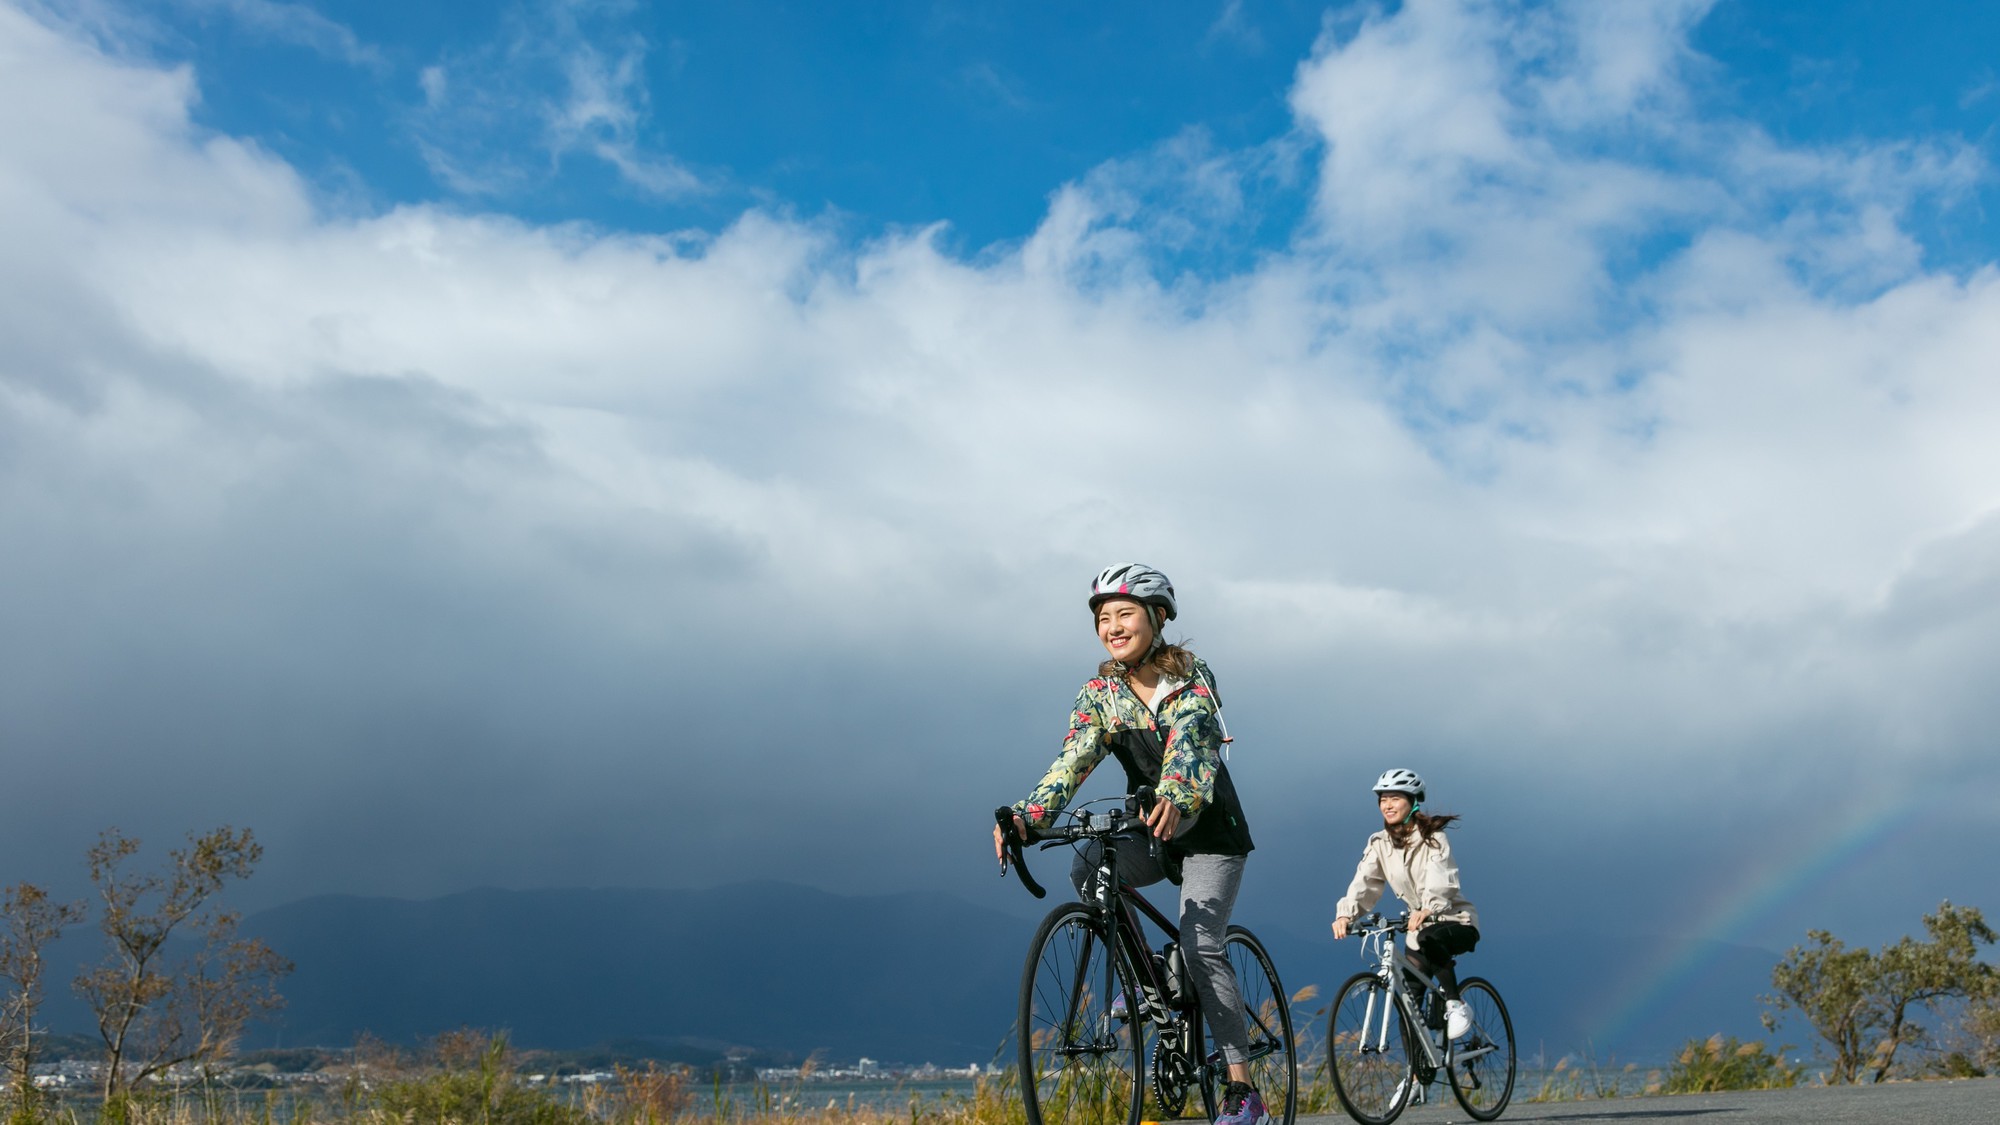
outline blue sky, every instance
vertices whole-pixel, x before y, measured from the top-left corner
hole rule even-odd
[[[1245,909],[1317,927],[1350,861],[1324,845],[1367,830],[1367,781],[1392,763],[1423,769],[1442,805],[1467,813],[1461,850],[1495,926],[1549,925],[1531,905],[1558,895],[1661,936],[1638,979],[1659,979],[1699,937],[1787,946],[1812,925],[1881,941],[1945,898],[2000,908],[1982,857],[1939,850],[1919,811],[1946,789],[1956,831],[2000,830],[1991,682],[2000,671],[2000,275],[1994,216],[1994,15],[1968,3],[1892,18],[1873,5],[1421,3],[1366,9],[1280,4],[971,6],[526,4],[458,9],[195,0],[169,5],[0,3],[0,660],[0,738],[19,756],[21,791],[55,794],[0,824],[6,878],[61,879],[103,824],[159,839],[220,821],[252,824],[270,848],[255,894],[438,894],[477,885],[687,885],[776,876],[843,890],[934,886],[1021,907],[990,880],[979,824],[1047,764],[1078,680],[1097,662],[1077,592],[1108,561],[1142,558],[1175,576],[1190,636],[1221,676],[1261,851]],[[851,867],[806,865],[826,817],[901,831]]]
[[[403,12],[372,4],[290,5],[219,1],[170,4],[154,12],[156,57],[193,64],[203,77],[198,121],[231,135],[254,138],[360,206],[459,200],[545,222],[578,219],[636,230],[714,229],[754,204],[845,217],[857,234],[894,225],[948,224],[965,253],[1032,233],[1053,191],[1104,163],[1196,130],[1224,149],[1259,146],[1287,134],[1292,124],[1286,98],[1295,70],[1321,34],[1339,35],[1375,8],[1302,3],[1025,5],[1005,10],[960,3],[431,5]],[[1689,95],[1791,142],[1821,144],[1934,135],[1992,142],[2000,91],[1990,49],[2000,34],[1991,6],[1961,0],[1927,6],[1920,19],[1872,3],[1719,3],[1695,26],[1688,45],[1710,61],[1691,76]],[[637,184],[582,147],[553,152],[540,109],[579,97],[579,71],[595,68],[628,119],[598,123],[600,135],[683,168],[696,182],[666,191]],[[491,100],[483,109],[427,114],[426,72],[479,84]],[[1937,225],[1938,252],[1965,259],[1991,247],[1992,226],[1980,216]],[[468,192],[438,167],[466,160],[493,190]],[[1988,184],[1974,194],[1989,209],[1995,198]]]
[[[355,175],[376,204],[456,199],[461,192],[426,159],[425,145],[481,154],[519,174],[504,191],[480,194],[480,203],[543,220],[579,218],[632,229],[714,228],[755,203],[851,217],[859,230],[949,222],[968,250],[1031,233],[1052,191],[1106,161],[1198,127],[1226,145],[1256,144],[1286,130],[1288,77],[1321,28],[1322,9],[1299,3],[1223,12],[1207,5],[1033,5],[1014,13],[966,4],[435,6],[414,17],[369,5],[325,6],[324,16],[349,28],[354,38],[287,35],[242,19],[232,4],[184,7],[163,53],[188,59],[213,76],[199,116],[219,129],[253,137],[334,179]],[[619,142],[682,166],[700,183],[685,190],[648,190],[580,151],[549,161],[536,106],[576,97],[576,72],[564,67],[583,53],[612,77],[609,93],[634,112],[616,127]],[[503,106],[474,120],[432,121],[426,113],[425,71],[482,83]]]

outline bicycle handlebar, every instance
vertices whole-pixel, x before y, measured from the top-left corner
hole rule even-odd
[[[1022,850],[1022,838],[1017,834],[1015,822],[1017,814],[1011,807],[1003,806],[995,809],[995,818],[1003,839],[1004,851],[1001,860],[1001,874],[1004,879],[1010,865],[1025,888],[1037,899],[1046,897],[1046,890],[1036,882],[1028,870]],[[1024,824],[1031,840],[1035,838],[1037,830]]]
[[[1073,823],[1040,829],[1022,822],[1027,834],[1025,840],[1015,830],[1016,809],[1004,806],[995,809],[995,819],[1002,836],[1004,848],[1000,866],[1003,879],[1010,865],[1025,888],[1037,899],[1045,897],[1047,892],[1029,873],[1023,851],[1023,843],[1047,846],[1106,838],[1146,824],[1144,814],[1154,804],[1154,792],[1151,786],[1142,786],[1126,800],[1127,809],[1094,814],[1086,810],[1073,814]],[[1146,835],[1150,852],[1157,860],[1159,840],[1148,831]]]
[[[1355,916],[1349,923],[1348,935],[1360,937],[1381,933],[1407,931],[1410,916],[1408,912],[1392,917],[1386,917],[1378,911]]]

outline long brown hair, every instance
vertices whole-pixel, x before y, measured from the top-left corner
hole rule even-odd
[[[1413,826],[1418,836],[1415,843],[1432,844],[1434,836],[1443,831],[1449,825],[1461,817],[1457,814],[1432,814],[1414,810],[1402,824],[1389,825],[1385,820],[1385,829],[1399,848],[1412,847],[1411,832]]]

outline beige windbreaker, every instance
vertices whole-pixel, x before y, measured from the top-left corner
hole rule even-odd
[[[1429,840],[1408,848],[1399,848],[1385,829],[1370,836],[1345,896],[1337,903],[1336,916],[1350,920],[1373,908],[1380,898],[1385,884],[1413,910],[1427,910],[1431,922],[1451,921],[1477,926],[1475,907],[1461,895],[1458,870],[1446,834],[1440,830]]]

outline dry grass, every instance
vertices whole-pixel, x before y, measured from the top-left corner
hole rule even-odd
[[[219,1087],[151,1088],[135,1094],[114,1113],[103,1113],[95,1098],[44,1099],[29,1112],[7,1112],[4,1125],[720,1125],[750,1121],[805,1125],[1026,1125],[1012,1074],[977,1079],[969,1092],[925,1093],[912,1089],[906,1103],[833,1097],[811,1080],[815,1063],[807,1062],[798,1081],[742,1088],[694,1081],[687,1072],[655,1066],[615,1069],[615,1080],[578,1088],[533,1082],[517,1071],[505,1039],[461,1032],[440,1037],[422,1052],[402,1052],[374,1042],[357,1049],[353,1063],[329,1074],[322,1090],[246,1092]]]
[[[1632,1088],[1637,1079],[1637,1065],[1628,1063],[1619,1068],[1615,1063],[1600,1064],[1592,1052],[1562,1057],[1544,1078],[1539,1088],[1527,1097],[1528,1102],[1556,1102],[1616,1098],[1637,1092]],[[1657,1071],[1647,1075],[1647,1083],[1657,1082]]]

